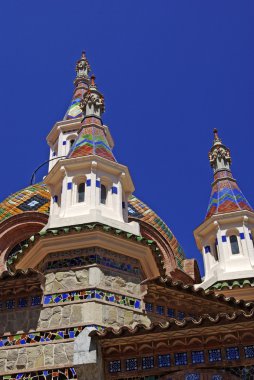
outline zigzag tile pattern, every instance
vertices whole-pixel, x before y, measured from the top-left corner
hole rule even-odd
[[[206,219],[216,214],[236,211],[245,210],[253,211],[252,208],[235,181],[232,177],[231,172],[223,171],[216,174],[215,176],[215,180],[212,186],[212,190],[210,198],[207,212]]]
[[[49,214],[50,202],[50,194],[47,186],[43,183],[39,183],[26,188],[11,195],[2,202],[0,204],[0,224],[9,218],[27,211],[37,211],[47,215]],[[167,241],[173,252],[176,260],[177,266],[182,269],[182,262],[185,258],[183,250],[179,243],[169,228],[156,213],[136,197],[134,195],[129,199],[128,208],[129,217],[144,221],[152,226],[163,235],[166,241]],[[37,198],[38,204],[34,202]],[[37,196],[41,197],[38,200]]]
[[[71,158],[82,157],[92,155],[96,155],[107,159],[112,161],[116,161],[111,149],[109,145],[104,131],[102,126],[85,126],[81,131],[75,143],[74,144],[69,156]]]

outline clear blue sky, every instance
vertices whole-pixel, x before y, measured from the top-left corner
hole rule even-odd
[[[232,170],[242,190],[252,205],[254,205],[253,183],[254,95],[254,1],[226,0],[220,1],[188,0],[108,0],[86,1],[46,0],[42,1],[26,0],[10,0],[1,2],[0,38],[1,42],[0,81],[1,144],[1,199],[29,184],[31,174],[38,165],[49,157],[45,138],[55,122],[62,119],[72,95],[75,63],[84,48],[88,57],[99,88],[105,94],[106,110],[104,122],[109,125],[116,144],[114,152],[119,162],[128,165],[134,181],[137,195],[160,215],[172,230],[182,245],[188,257],[197,257],[202,268],[201,256],[196,247],[192,233],[193,229],[202,222],[207,208],[212,177],[207,155],[212,142],[212,130],[216,126],[222,139],[231,149],[233,164]]]

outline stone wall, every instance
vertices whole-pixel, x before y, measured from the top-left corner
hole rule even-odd
[[[149,320],[142,310],[140,282],[140,278],[133,273],[127,273],[93,264],[82,268],[65,268],[45,270],[45,286],[41,304],[31,307],[29,302],[23,307],[19,307],[19,295],[15,296],[15,308],[11,309],[6,308],[0,312],[0,374],[16,371],[18,373],[24,371],[52,368],[56,368],[60,366],[72,367],[74,362],[73,353],[74,337],[67,334],[75,328],[80,332],[86,326],[96,326],[100,329],[104,326],[120,327],[126,325],[134,326],[139,323],[149,325]],[[79,295],[87,291],[93,292],[97,296],[83,298]],[[62,335],[56,339],[49,338],[47,342],[43,340],[46,333],[47,338],[62,331]],[[29,337],[34,331],[39,340],[31,342]],[[67,300],[63,298],[62,294],[72,295]],[[102,298],[97,297],[98,293],[104,294]],[[21,338],[25,343],[20,343]],[[134,304],[133,300],[139,304]]]
[[[46,345],[36,345],[28,347],[24,347],[13,349],[8,349],[0,350],[0,373],[16,370],[30,370],[38,368],[45,367],[60,366],[65,365],[67,366],[73,364],[73,352],[74,342],[69,342],[67,343],[50,343]]]
[[[84,287],[85,289],[89,284],[89,271],[86,269],[82,269],[78,270],[61,271],[46,273],[45,275],[46,279],[45,290],[46,293],[52,293]]]

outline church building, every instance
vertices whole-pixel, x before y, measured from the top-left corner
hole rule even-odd
[[[0,203],[0,380],[62,380],[67,379],[94,380],[199,380],[254,379],[254,211],[232,175],[230,151],[215,128],[209,159],[214,176],[207,214],[193,233],[204,262],[205,274],[201,279],[197,261],[186,257],[181,246],[171,230],[149,206],[135,196],[135,187],[128,167],[118,161],[113,152],[114,142],[109,129],[102,120],[105,107],[103,94],[97,86],[84,51],[76,65],[73,96],[64,118],[56,122],[46,138],[49,148],[48,173],[42,182],[35,183],[11,195]]]

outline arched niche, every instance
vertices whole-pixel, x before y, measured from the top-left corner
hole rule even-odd
[[[11,250],[19,243],[27,239],[42,230],[42,229],[46,224],[48,219],[47,215],[37,212],[24,212],[24,213],[13,216],[9,218],[0,224],[0,273],[7,268],[6,261]]]

